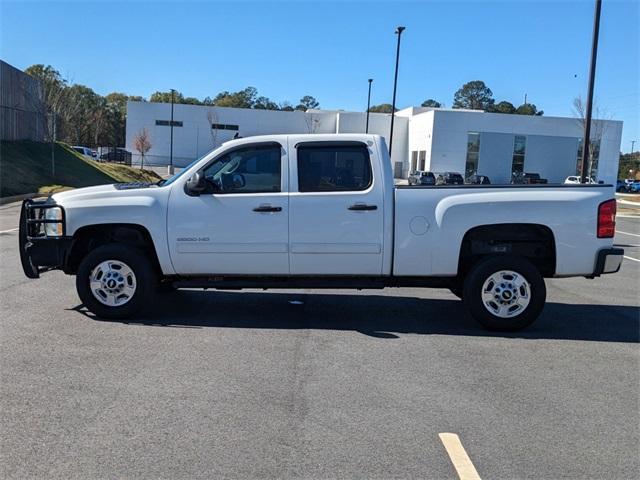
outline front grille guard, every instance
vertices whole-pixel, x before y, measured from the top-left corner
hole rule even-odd
[[[64,208],[48,199],[44,200],[35,200],[29,199],[24,201],[23,207],[24,217],[24,224],[21,225],[24,229],[26,241],[30,241],[38,239],[51,238],[55,238],[66,235],[66,216]],[[45,224],[61,224],[61,235],[51,236],[47,235]],[[49,219],[45,218],[46,210],[57,207],[61,212],[61,219]]]

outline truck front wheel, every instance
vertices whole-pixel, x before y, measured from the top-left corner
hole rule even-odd
[[[546,298],[546,290],[544,280],[538,269],[525,258],[510,256],[498,256],[485,259],[477,263],[468,274],[464,281],[463,294],[463,302],[470,314],[484,327],[491,330],[508,331],[515,331],[525,328],[534,322],[542,311]]]
[[[153,269],[150,261],[143,251],[131,246],[116,244],[109,244],[97,248],[88,253],[79,266],[76,278],[76,286],[78,294],[84,305],[92,312],[99,317],[109,319],[120,319],[132,317],[144,307],[153,293],[153,289],[156,283]]]

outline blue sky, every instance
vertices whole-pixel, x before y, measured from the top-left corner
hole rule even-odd
[[[302,95],[312,94],[325,109],[366,110],[367,77],[374,78],[372,104],[391,102],[395,46],[394,26],[404,24],[397,103],[400,107],[416,105],[431,97],[451,106],[454,92],[465,82],[481,78],[491,88],[497,101],[507,100],[519,106],[527,93],[528,99],[551,116],[572,116],[572,98],[586,93],[594,4],[592,0],[559,1],[460,1],[330,2],[324,1],[264,2],[9,2],[2,0],[0,7],[0,58],[21,69],[35,63],[51,64],[73,82],[85,84],[101,94],[117,91],[148,96],[154,91],[175,88],[187,95],[202,98],[226,90],[239,90],[249,85],[276,101],[288,100],[295,104]],[[629,152],[631,139],[640,147],[640,0],[603,0],[596,92],[596,103],[612,118],[624,121],[622,151]]]

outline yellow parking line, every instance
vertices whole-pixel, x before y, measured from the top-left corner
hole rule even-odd
[[[461,480],[480,480],[480,477],[472,462],[461,443],[458,435],[453,433],[440,433],[439,436],[460,479]]]

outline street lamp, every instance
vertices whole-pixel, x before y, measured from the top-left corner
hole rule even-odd
[[[369,78],[368,81],[368,96],[367,107],[366,124],[366,128],[365,133],[368,133],[369,125],[370,102],[371,92],[371,88],[373,80],[373,79]]]
[[[597,49],[598,45],[599,28],[601,8],[601,0],[595,0],[595,7],[593,31],[589,82],[588,86],[587,101],[585,119],[582,156],[581,183],[587,183],[587,172],[590,155],[590,135],[592,115],[593,94],[596,68]]]
[[[396,61],[395,66],[394,87],[393,89],[392,110],[391,124],[390,128],[389,145],[389,154],[391,155],[392,148],[393,132],[395,112],[397,82],[399,61],[400,48],[401,34],[406,28],[402,26],[397,26],[395,33],[398,37],[397,42]]]
[[[171,89],[171,106],[170,129],[170,155],[169,172],[170,176],[174,174],[173,158],[173,138],[174,116],[174,98],[175,90]]]

